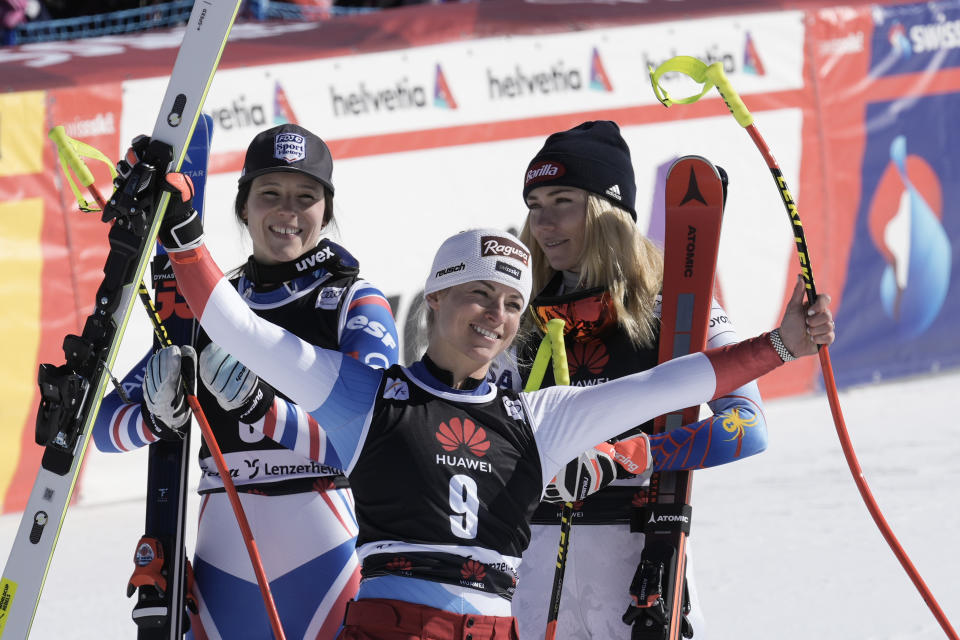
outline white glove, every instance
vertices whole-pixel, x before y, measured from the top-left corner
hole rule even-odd
[[[200,378],[220,405],[235,418],[246,423],[254,423],[263,417],[272,405],[275,395],[274,389],[217,344],[211,343],[201,351],[199,362]]]
[[[191,416],[191,411],[186,399],[185,386],[192,395],[195,387],[197,359],[195,350],[189,345],[164,347],[152,355],[147,363],[142,387],[143,391],[143,401],[141,407],[141,414],[147,426],[157,437],[168,440],[182,439],[182,429],[188,422]]]

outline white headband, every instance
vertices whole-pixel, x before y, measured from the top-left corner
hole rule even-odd
[[[424,295],[467,282],[484,280],[498,282],[513,288],[522,294],[524,309],[529,301],[532,284],[531,257],[529,249],[518,239],[506,231],[490,228],[465,230],[445,240],[436,253],[431,270],[424,287]]]

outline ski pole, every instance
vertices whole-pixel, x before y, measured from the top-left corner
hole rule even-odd
[[[727,78],[720,63],[707,64],[696,58],[687,56],[677,56],[664,62],[656,69],[649,69],[654,92],[661,103],[668,107],[675,103],[686,104],[696,102],[715,86],[733,116],[748,133],[763,157],[773,177],[793,227],[796,247],[809,302],[813,303],[817,297],[810,259],[797,207],[777,162],[753,121],[753,117]],[[894,534],[882,513],[867,483],[855,453],[842,413],[828,348],[825,344],[818,350],[828,401],[844,455],[857,487],[868,510],[884,538],[945,633],[952,640],[960,640],[959,636]],[[699,95],[674,100],[657,82],[664,72],[683,73],[704,87]]]
[[[224,457],[198,399],[186,385],[185,381],[181,380],[187,401],[197,419],[204,439],[218,469],[243,537],[264,602],[276,640],[285,640],[285,636],[254,538]],[[57,146],[61,166],[82,211],[95,212],[82,197],[67,169],[68,165],[102,210],[106,202],[96,185],[94,178],[82,158],[91,157],[101,160],[109,166],[112,178],[117,176],[116,170],[104,154],[91,146],[68,137],[63,127],[58,125],[49,131],[49,137]],[[172,346],[172,342],[142,279],[138,287],[138,295],[150,318],[155,334],[163,346]]]
[[[102,161],[109,169],[112,178],[117,178],[117,172],[110,160],[101,152],[92,146],[67,136],[63,126],[57,125],[49,131],[48,136],[56,145],[62,171],[77,201],[79,208],[86,213],[98,212],[106,207],[106,202],[95,183],[95,179],[82,157],[93,158]],[[151,316],[156,313],[144,282],[141,279],[137,290],[138,296]],[[158,318],[153,324],[154,332],[161,344],[167,345],[171,344],[165,328]],[[76,184],[68,167],[73,171],[82,186],[84,185],[100,209],[93,208],[88,201],[84,199]]]
[[[546,369],[547,361],[552,359],[552,369],[556,385],[569,385],[569,373],[563,336],[564,320],[555,318],[548,321],[546,334],[539,348],[524,391],[533,391],[540,388]],[[572,527],[573,503],[565,502],[562,507],[559,543],[556,566],[549,604],[545,640],[555,640],[566,561]]]

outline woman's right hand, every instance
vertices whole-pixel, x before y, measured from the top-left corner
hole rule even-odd
[[[197,361],[196,353],[192,347],[185,345],[164,347],[151,356],[147,363],[142,384],[143,397],[141,414],[147,427],[159,438],[169,440],[180,440],[191,416],[191,412],[186,397],[187,393],[193,394],[195,386]]]
[[[795,357],[799,357],[816,354],[820,345],[830,345],[835,339],[833,316],[829,306],[832,298],[826,293],[818,294],[816,301],[812,305],[804,303],[805,284],[801,275],[798,279],[783,316],[779,330],[783,346]]]

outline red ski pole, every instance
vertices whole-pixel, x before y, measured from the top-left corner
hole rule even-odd
[[[225,460],[203,410],[192,390],[185,388],[187,401],[200,427],[203,438],[216,464],[242,534],[276,640],[285,640],[285,636],[253,535]],[[106,202],[96,185],[92,174],[75,148],[79,143],[66,135],[62,125],[51,129],[49,136],[55,143],[68,179],[67,164],[71,168],[102,210],[106,206]],[[143,281],[138,286],[138,295],[145,307],[152,322],[155,334],[164,346],[173,345]],[[94,156],[104,160],[111,167],[103,154],[84,144],[85,151],[98,154]],[[89,210],[76,191],[82,209]]]
[[[667,107],[675,103],[691,103],[697,101],[712,88],[716,87],[731,113],[740,125],[745,128],[763,157],[775,181],[793,228],[797,251],[809,301],[813,303],[817,297],[811,263],[797,207],[777,162],[753,121],[753,117],[725,75],[721,62],[708,65],[696,58],[685,56],[677,56],[666,61],[655,70],[650,68],[651,83],[658,99]],[[864,503],[883,536],[947,636],[952,640],[960,640],[959,636],[894,534],[882,513],[867,483],[855,453],[841,410],[828,347],[824,346],[818,350],[826,393],[836,429],[847,463]],[[671,99],[657,82],[664,72],[683,73],[704,87],[701,94],[682,99]]]

